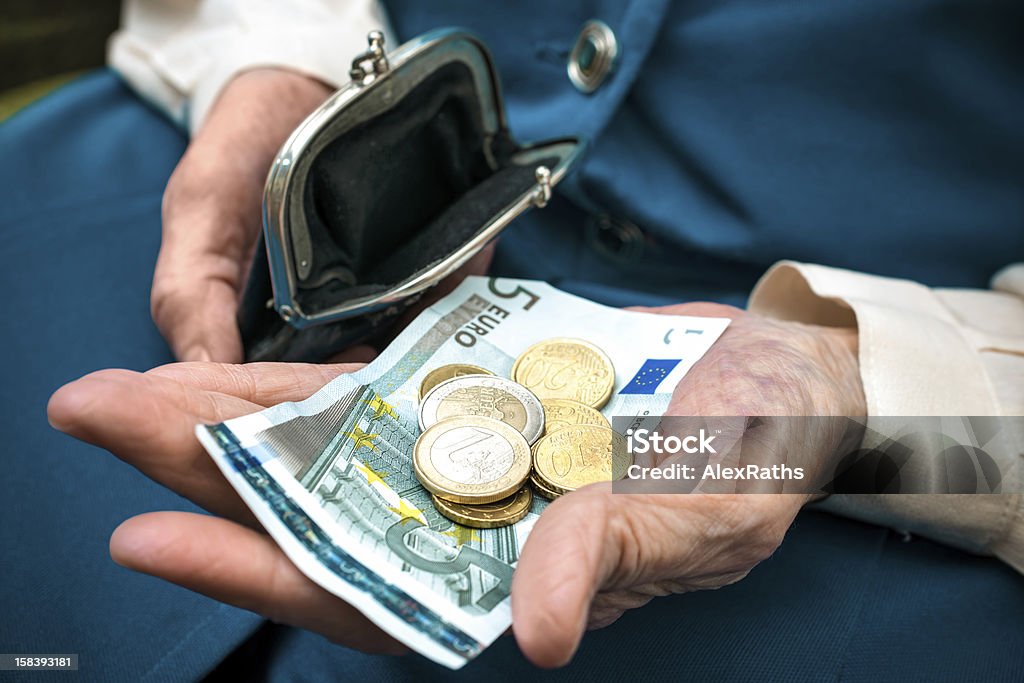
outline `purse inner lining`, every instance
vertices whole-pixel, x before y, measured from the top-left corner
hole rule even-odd
[[[311,164],[305,185],[305,216],[313,245],[311,270],[296,294],[304,310],[312,313],[348,299],[388,289],[451,253],[481,230],[491,219],[534,185],[534,165],[520,166],[510,161],[515,148],[505,129],[490,139],[483,125],[483,114],[472,73],[466,65],[455,60],[436,70],[387,110],[326,144]]]

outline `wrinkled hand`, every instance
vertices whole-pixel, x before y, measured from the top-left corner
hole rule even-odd
[[[152,285],[151,306],[153,319],[179,360],[236,363],[243,361],[243,347],[235,316],[250,272],[261,227],[262,194],[271,162],[293,129],[332,92],[325,84],[297,73],[278,69],[258,69],[242,73],[227,84],[169,180],[163,199],[163,238]],[[403,317],[396,329],[400,329],[422,310],[454,289],[468,275],[486,273],[493,255],[493,242],[420,299]],[[344,350],[343,357],[370,360],[376,354],[372,348],[360,345],[354,353]]]
[[[109,450],[156,481],[172,489],[220,517],[182,512],[153,512],[122,522],[110,540],[111,557],[121,565],[168,580],[223,602],[256,612],[273,620],[319,632],[335,642],[368,652],[399,653],[406,649],[377,628],[357,610],[307,579],[289,560],[262,528],[196,439],[193,431],[197,423],[213,423],[250,413],[281,402],[303,399],[342,373],[358,370],[361,365],[252,364],[237,366],[206,363],[184,363],[165,366],[143,374],[122,370],[96,372],[61,388],[51,399],[47,410],[53,427]]]
[[[271,162],[291,131],[332,92],[326,85],[297,73],[276,69],[259,69],[241,73],[225,87],[170,178],[163,199],[163,238],[153,281],[151,304],[153,318],[179,360],[242,361],[242,344],[235,320],[240,297],[248,277],[261,226],[261,196]]]
[[[610,485],[593,485],[556,500],[544,512],[527,541],[512,581],[513,631],[522,650],[535,664],[546,667],[563,665],[571,659],[586,628],[596,628],[612,623],[626,610],[641,606],[656,596],[724,586],[742,579],[753,567],[773,553],[808,496],[795,494],[612,494]],[[866,413],[857,360],[855,332],[768,320],[730,307],[708,304],[689,304],[648,310],[656,313],[733,318],[730,327],[676,388],[668,414],[685,416],[862,415]],[[786,433],[786,438],[806,445],[805,453],[825,470],[845,435],[831,430],[815,430],[816,422],[802,434]]]
[[[404,649],[354,609],[309,581],[264,532],[194,437],[194,424],[218,422],[284,401],[303,399],[340,374],[358,369],[358,365],[253,364],[238,366],[184,362],[141,373],[118,370],[101,371],[65,386],[50,399],[49,417],[56,428],[109,450],[153,479],[221,517],[175,512],[148,513],[125,521],[110,538],[111,553],[116,562],[279,621],[319,632],[336,642],[371,652],[399,652]],[[658,595],[718,587],[738,580],[774,551],[807,496],[789,494],[689,495],[612,495],[609,486],[594,485],[558,499],[545,511],[532,532],[513,578],[512,601],[515,637],[526,656],[542,667],[569,662],[586,627],[600,627]],[[852,331],[774,322],[721,305],[693,304],[651,310],[663,313],[734,318],[728,330],[676,389],[669,413],[681,415],[860,415],[865,412]],[[830,435],[805,435],[825,461],[835,446]]]

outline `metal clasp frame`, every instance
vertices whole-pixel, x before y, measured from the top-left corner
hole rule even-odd
[[[368,33],[368,49],[353,60],[349,73],[352,81],[364,85],[373,81],[376,77],[385,73],[389,70],[389,63],[384,50],[385,37],[382,31],[376,30]]]
[[[541,165],[536,167],[535,174],[537,185],[530,200],[536,208],[542,208],[546,206],[550,200],[552,193],[551,172],[548,167]]]

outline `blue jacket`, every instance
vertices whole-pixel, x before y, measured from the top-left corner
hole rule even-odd
[[[1024,257],[1024,49],[1021,6],[1013,1],[933,0],[779,0],[664,1],[480,2],[393,0],[387,3],[394,27],[402,41],[435,27],[461,25],[477,33],[489,44],[501,73],[512,132],[524,141],[580,132],[591,140],[592,149],[570,180],[555,192],[572,200],[522,220],[504,236],[496,267],[505,273],[545,278],[562,287],[616,304],[705,298],[741,304],[759,275],[773,262],[785,258],[916,280],[931,285],[982,287],[999,267]],[[614,32],[620,48],[616,68],[596,93],[584,95],[568,79],[565,63],[582,25],[591,18],[603,20]],[[623,239],[600,228],[607,219],[633,224]]]

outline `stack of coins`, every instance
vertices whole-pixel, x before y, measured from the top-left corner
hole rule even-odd
[[[614,367],[605,353],[589,342],[558,337],[540,342],[523,351],[512,367],[512,379],[496,376],[485,368],[464,364],[444,365],[426,374],[420,388],[419,424],[422,432],[415,445],[413,459],[415,472],[422,485],[431,492],[436,510],[448,519],[469,527],[492,528],[514,523],[528,514],[534,491],[550,500],[591,483],[621,478],[631,461],[623,437],[615,432],[599,410],[607,403],[614,389]]]

